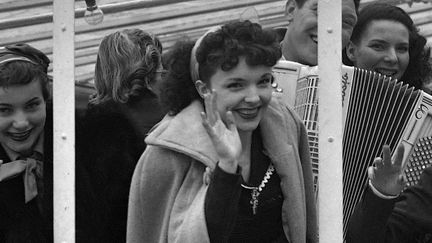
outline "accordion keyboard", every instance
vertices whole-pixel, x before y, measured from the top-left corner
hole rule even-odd
[[[406,187],[417,184],[424,169],[428,168],[428,167],[432,166],[432,137],[430,136],[428,137],[420,138],[414,147],[413,152],[408,161],[405,170],[404,170],[407,183]]]

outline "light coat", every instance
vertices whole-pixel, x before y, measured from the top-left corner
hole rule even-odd
[[[195,101],[175,116],[166,116],[146,139],[148,146],[139,160],[132,179],[129,201],[127,236],[127,242],[181,242],[200,243],[209,242],[204,211],[204,204],[207,186],[203,181],[203,177],[206,167],[214,168],[218,159],[211,140],[202,124],[200,114],[203,109],[202,103]],[[281,186],[284,199],[282,210],[282,217],[284,232],[291,243],[318,242],[316,207],[313,193],[312,174],[307,136],[302,122],[290,109],[273,99],[270,103],[265,115],[260,123],[263,145],[277,172],[281,179]]]

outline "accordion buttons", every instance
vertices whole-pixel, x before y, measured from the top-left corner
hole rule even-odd
[[[413,152],[411,155],[405,170],[405,175],[407,179],[407,186],[411,186],[417,184],[419,180],[424,169],[425,169],[432,165],[432,137],[422,137],[424,138],[419,138],[417,142],[414,146]]]

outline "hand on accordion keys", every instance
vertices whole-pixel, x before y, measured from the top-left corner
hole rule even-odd
[[[368,174],[370,182],[377,191],[385,196],[397,196],[402,190],[404,188],[405,182],[402,175],[402,168],[401,168],[404,151],[403,145],[399,145],[396,152],[393,162],[390,153],[390,149],[388,145],[383,145],[383,157],[378,157],[373,160],[373,166],[368,167]]]

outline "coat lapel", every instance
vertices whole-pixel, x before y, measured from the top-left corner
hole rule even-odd
[[[281,179],[281,186],[284,199],[282,211],[282,218],[285,232],[289,237],[292,242],[305,242],[306,228],[306,211],[304,185],[302,168],[298,153],[298,145],[292,143],[298,141],[297,134],[286,134],[297,132],[295,125],[287,123],[284,113],[279,106],[269,106],[268,110],[260,125],[264,148],[274,165],[277,172]]]

